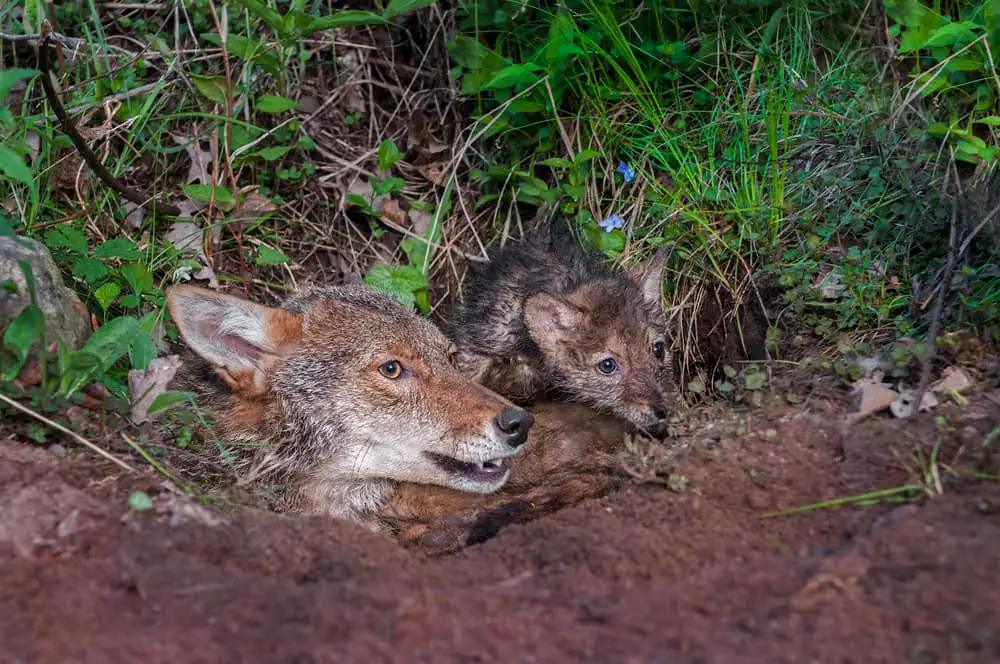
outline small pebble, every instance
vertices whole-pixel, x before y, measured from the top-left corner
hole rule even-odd
[[[54,456],[61,458],[65,457],[67,453],[66,449],[63,445],[59,444],[53,444],[48,447],[49,452]]]
[[[772,501],[770,495],[763,491],[752,491],[748,493],[746,498],[747,502],[752,509],[759,511],[768,510],[772,505]]]

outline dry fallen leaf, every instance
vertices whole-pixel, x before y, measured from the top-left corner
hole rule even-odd
[[[411,208],[408,212],[408,218],[412,229],[415,234],[421,237],[426,237],[433,217],[431,213],[424,211]]]
[[[133,404],[131,412],[131,419],[138,425],[151,419],[148,411],[156,397],[167,391],[169,383],[174,377],[182,363],[178,354],[152,359],[145,371],[131,369],[128,374],[128,381]]]
[[[209,262],[202,245],[202,229],[196,224],[192,222],[174,222],[167,231],[166,239],[180,252],[181,256],[197,259],[202,263],[202,267],[195,273],[191,267],[185,266],[179,267],[174,274],[174,280],[189,278],[208,281],[210,288],[217,289],[219,284],[213,269],[209,266]]]
[[[884,384],[868,379],[862,379],[855,384],[857,393],[859,393],[856,408],[846,416],[849,421],[858,421],[871,414],[888,408],[895,400],[897,396],[896,392]]]
[[[196,137],[187,137],[175,134],[170,134],[176,144],[184,146],[190,160],[189,173],[183,184],[197,183],[204,185],[212,185],[212,178],[209,171],[213,161],[211,151],[202,149]]]
[[[138,229],[142,226],[145,216],[145,210],[142,206],[130,201],[123,202],[123,208],[126,212],[126,224],[133,229]]]
[[[383,203],[382,213],[383,217],[393,224],[402,227],[405,220],[405,214],[401,207],[399,202],[394,200],[388,200]]]
[[[416,167],[416,170],[424,177],[436,186],[444,186],[444,181],[441,161],[432,163]]]
[[[960,393],[970,388],[974,383],[961,368],[952,366],[953,367],[946,367],[942,372],[942,378],[929,388],[935,392],[945,392],[953,390]]]

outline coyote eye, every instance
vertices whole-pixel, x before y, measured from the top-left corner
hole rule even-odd
[[[401,363],[395,360],[391,360],[380,365],[378,369],[381,374],[385,377],[392,380],[398,379],[403,374],[403,367]]]
[[[608,375],[613,374],[618,368],[618,363],[614,359],[609,357],[602,360],[597,366],[598,370],[603,374]]]
[[[653,344],[653,352],[655,357],[659,360],[663,360],[665,353],[665,347],[663,342],[659,341]]]

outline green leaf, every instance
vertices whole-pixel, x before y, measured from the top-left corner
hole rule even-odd
[[[153,290],[154,283],[153,276],[146,265],[140,262],[129,263],[121,267],[121,275],[132,289],[134,293],[138,294],[147,291]]]
[[[3,336],[3,348],[6,356],[8,353],[13,356],[13,363],[8,365],[5,361],[0,378],[5,381],[10,381],[17,377],[27,358],[32,345],[39,335],[39,325],[42,318],[42,312],[34,305],[28,305],[9,324]]]
[[[745,387],[749,390],[758,390],[762,388],[766,379],[762,372],[752,372],[754,373],[749,373],[744,377]]]
[[[249,154],[248,157],[253,156],[257,156],[267,161],[273,161],[282,157],[290,151],[294,149],[297,146],[292,145],[290,146],[276,146],[265,148]]]
[[[135,260],[139,259],[143,256],[137,249],[134,241],[127,238],[114,238],[103,243],[93,252],[93,258],[119,258],[129,260]]]
[[[426,288],[428,284],[426,276],[415,266],[403,266],[395,267],[383,265],[371,268],[362,280],[368,285],[387,292],[395,297],[404,306],[412,308],[415,303],[415,292]]]
[[[963,22],[947,23],[937,28],[925,42],[920,46],[923,48],[931,48],[945,46],[951,46],[971,42],[977,38],[977,31],[982,29],[973,23],[964,20]]]
[[[117,283],[108,281],[94,292],[94,296],[101,308],[106,313],[108,308],[120,293],[121,289]]]
[[[147,333],[143,333],[140,329],[135,337],[133,338],[128,350],[129,359],[133,368],[140,370],[145,370],[148,366],[149,362],[157,356],[157,348],[155,343],[151,336]]]
[[[27,185],[32,188],[35,186],[33,170],[24,161],[20,154],[9,148],[4,145],[0,145],[0,171],[8,177]]]
[[[207,98],[213,102],[222,104],[226,102],[227,84],[226,78],[222,76],[216,76],[212,77],[189,74],[196,88]]]
[[[266,22],[279,37],[286,37],[283,27],[282,15],[259,0],[238,0],[249,12],[257,16]]]
[[[424,272],[426,263],[428,269],[430,262],[428,258],[429,252],[432,256],[433,247],[430,245],[436,245],[440,240],[442,228],[442,224],[439,220],[440,215],[435,215],[429,223],[425,239],[420,239],[408,236],[401,241],[400,245],[410,264]]]
[[[138,512],[146,511],[153,508],[153,503],[148,493],[141,491],[135,491],[129,495],[128,502],[130,508]]]
[[[230,204],[235,203],[234,198],[228,187],[197,184],[188,184],[181,187],[187,196],[194,200],[207,203],[211,200],[214,192],[214,200],[219,203]]]
[[[1000,116],[994,116],[988,116],[980,119],[975,122],[977,122],[991,126],[1000,126]]]
[[[86,256],[88,252],[86,236],[79,230],[67,224],[63,224],[54,229],[52,229],[44,234],[44,242],[50,249],[61,248],[65,249],[75,254]]]
[[[433,4],[435,0],[390,0],[389,4],[385,11],[386,18],[391,18],[427,7]]]
[[[182,403],[191,402],[195,400],[196,396],[193,392],[185,391],[165,391],[155,397],[148,410],[149,414],[153,414],[170,408]]]
[[[123,316],[109,321],[92,334],[80,350],[86,353],[90,353],[99,359],[98,369],[104,371],[128,353],[135,337],[140,333],[138,320],[130,316]]]
[[[318,31],[338,28],[374,25],[386,25],[390,22],[381,16],[369,12],[357,10],[345,10],[332,15],[316,18],[303,29],[302,35],[305,36]]]
[[[20,68],[12,68],[0,70],[0,103],[4,100],[14,84],[23,79],[32,78],[39,74],[39,70]]]
[[[88,283],[92,283],[98,281],[107,275],[108,269],[101,261],[94,258],[86,257],[81,257],[74,260],[71,266],[71,270],[72,274]]]
[[[387,171],[403,157],[394,141],[390,140],[385,140],[380,143],[377,154],[377,161],[379,170],[383,172]]]
[[[285,97],[265,94],[258,97],[254,107],[256,111],[268,113],[280,113],[294,108],[298,108],[298,102]]]
[[[269,247],[271,246],[260,244],[258,255],[255,262],[259,265],[273,265],[286,263],[290,259],[280,249]]]
[[[525,87],[539,80],[539,76],[535,72],[540,70],[538,66],[531,63],[520,63],[507,66],[495,73],[483,87],[486,89],[501,89],[521,85]]]
[[[554,168],[569,168],[573,166],[574,163],[564,158],[552,157],[538,162],[539,165]]]

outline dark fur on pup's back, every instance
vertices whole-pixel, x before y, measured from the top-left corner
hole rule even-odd
[[[366,286],[313,287],[288,299],[279,309],[185,285],[168,290],[167,306],[186,344],[201,360],[191,363],[181,380],[195,384],[209,407],[221,438],[230,444],[244,480],[269,485],[284,483],[287,487],[278,506],[289,511],[324,513],[378,526],[375,515],[402,481],[436,485],[463,492],[488,493],[502,487],[509,473],[509,459],[525,441],[534,418],[463,375],[452,365],[453,345],[431,322],[398,305],[389,295]]]
[[[648,432],[661,433],[672,404],[673,380],[661,301],[664,261],[662,252],[633,270],[606,268],[598,257],[586,253],[561,222],[493,253],[488,263],[470,275],[446,331],[459,347],[458,366],[465,374],[514,401],[527,402],[549,391],[613,414]]]

